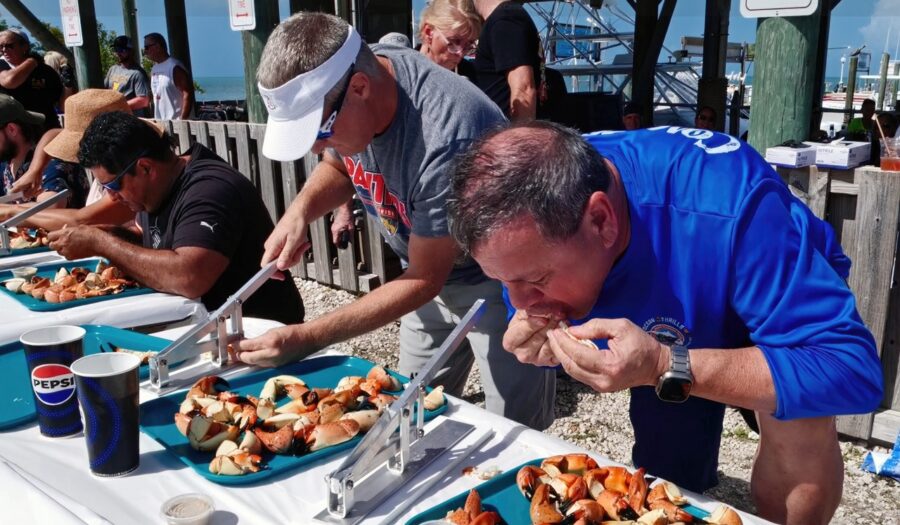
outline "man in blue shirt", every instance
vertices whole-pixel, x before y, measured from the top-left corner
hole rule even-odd
[[[698,492],[714,486],[725,403],[755,410],[762,432],[751,481],[753,497],[762,516],[781,523],[827,523],[840,501],[843,471],[834,415],[871,412],[882,400],[882,378],[873,338],[857,314],[854,298],[844,282],[850,267],[827,225],[812,215],[752,148],[734,138],[709,131],[669,127],[581,136],[554,124],[537,122],[488,134],[461,157],[453,177],[450,212],[453,235],[490,276],[504,282],[512,315],[503,346],[521,361],[546,366],[561,365],[573,377],[604,393],[631,388],[630,416],[635,430],[634,465]],[[565,333],[559,322],[577,325]]]

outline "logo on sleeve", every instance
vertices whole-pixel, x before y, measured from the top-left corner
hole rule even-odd
[[[213,223],[211,224],[205,221],[200,221],[200,226],[204,227],[209,228],[212,233],[215,233],[214,229],[217,225],[219,223]]]

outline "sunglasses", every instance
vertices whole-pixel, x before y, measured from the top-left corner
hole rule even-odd
[[[149,151],[149,149],[145,149],[140,153],[123,169],[110,181],[105,183],[101,183],[101,186],[108,191],[119,193],[121,190],[121,180],[135,165],[138,160],[146,155]]]
[[[151,43],[146,45],[142,48],[144,52],[148,50],[154,46],[158,45],[158,43]]]
[[[332,108],[332,111],[327,119],[322,124],[317,135],[316,140],[324,140],[333,136],[332,128],[341,109],[346,94],[349,88],[350,80],[354,73],[354,68],[355,64],[351,64],[350,68],[348,69],[347,80],[342,90]]]
[[[468,42],[464,40],[455,38],[452,40],[446,37],[441,30],[434,26],[434,31],[439,35],[446,45],[448,50],[451,54],[455,54],[465,56],[473,52],[476,47],[475,42],[469,41]]]

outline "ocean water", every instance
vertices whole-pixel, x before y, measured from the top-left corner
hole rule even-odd
[[[196,99],[200,102],[209,101],[232,100],[243,100],[247,97],[244,82],[244,78],[242,77],[195,77],[195,81],[204,92],[196,92]]]

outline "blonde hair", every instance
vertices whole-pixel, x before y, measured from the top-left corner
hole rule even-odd
[[[59,73],[62,67],[68,65],[68,62],[65,56],[55,51],[48,51],[43,55],[44,62],[58,73]]]
[[[433,0],[422,10],[419,26],[419,39],[424,41],[424,25],[428,24],[442,31],[448,31],[457,32],[473,41],[478,38],[481,30],[482,20],[476,11],[473,0]]]

